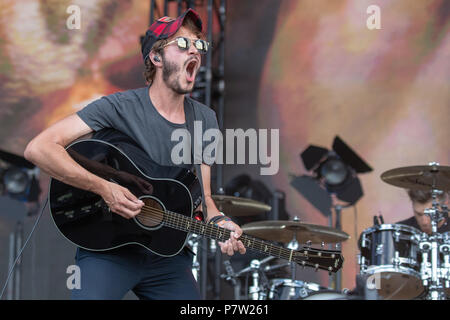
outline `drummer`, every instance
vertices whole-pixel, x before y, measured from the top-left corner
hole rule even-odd
[[[425,191],[416,189],[418,190],[408,190],[407,192],[412,204],[414,216],[396,223],[411,226],[420,230],[430,235],[432,232],[431,220],[429,216],[425,215],[424,211],[428,208],[432,208],[432,198],[431,191]],[[442,220],[438,223],[438,233],[444,233],[450,231],[450,224],[447,216],[446,219]],[[439,204],[448,206],[450,196],[447,192],[438,197]]]

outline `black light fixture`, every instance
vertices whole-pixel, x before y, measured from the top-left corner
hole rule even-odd
[[[315,179],[325,188],[328,193],[335,194],[337,198],[350,204],[354,204],[363,196],[363,192],[361,184],[357,175],[363,173],[372,172],[372,168],[366,163],[349,147],[337,136],[336,136],[333,142],[332,150],[317,146],[312,145],[306,148],[300,155],[306,169],[312,172]]]
[[[41,191],[38,179],[39,169],[33,164],[24,158],[20,156],[4,151],[0,150],[0,159],[3,163],[0,167],[0,171],[2,194],[10,197],[16,200],[24,202],[37,202]]]

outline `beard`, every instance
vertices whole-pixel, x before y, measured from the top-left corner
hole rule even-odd
[[[165,59],[163,59],[163,70],[162,75],[164,83],[171,89],[175,92],[179,94],[185,94],[189,93],[193,91],[194,86],[193,85],[191,89],[182,87],[180,82],[181,68],[176,64],[172,62]]]

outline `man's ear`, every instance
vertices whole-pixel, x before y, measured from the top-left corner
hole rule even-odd
[[[162,64],[162,60],[161,55],[157,53],[152,51],[149,56],[149,57],[154,65],[157,66],[161,66]]]

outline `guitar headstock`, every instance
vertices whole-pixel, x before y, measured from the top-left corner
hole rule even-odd
[[[292,259],[301,266],[305,266],[323,270],[335,273],[341,269],[343,264],[344,259],[342,255],[340,250],[331,250],[317,249],[309,247],[304,247],[300,249],[295,251],[294,251]]]

